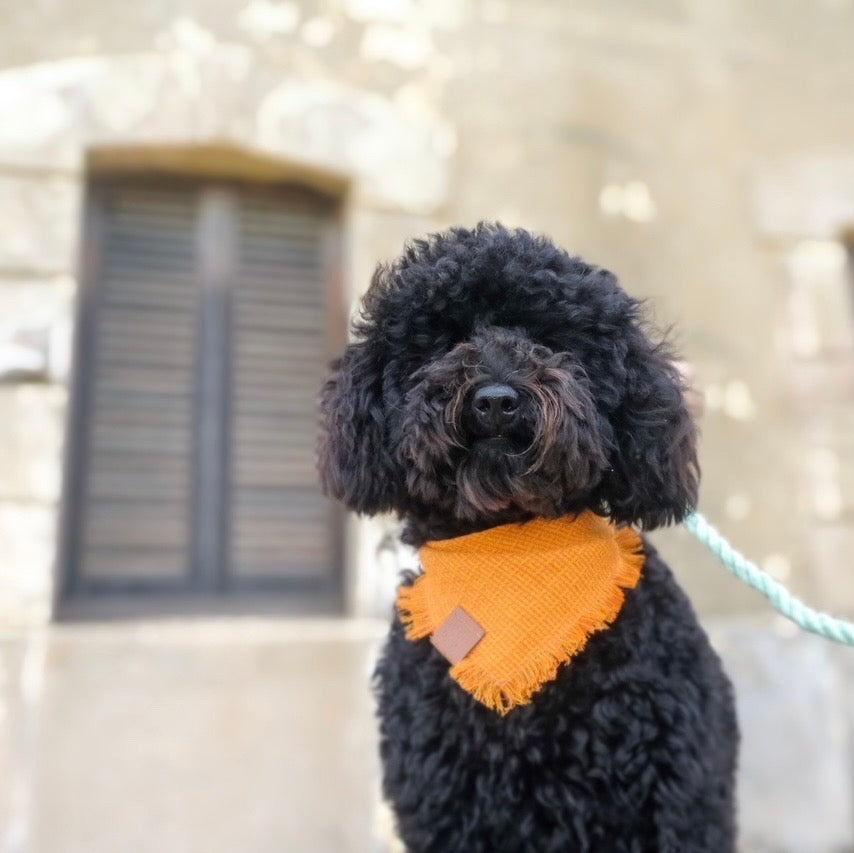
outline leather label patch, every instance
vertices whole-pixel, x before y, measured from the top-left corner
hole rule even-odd
[[[431,636],[431,644],[453,665],[463,659],[484,636],[485,631],[461,606],[456,606]]]

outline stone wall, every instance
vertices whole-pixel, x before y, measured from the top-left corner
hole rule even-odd
[[[302,177],[307,169],[331,169],[349,184],[346,222],[349,296],[354,300],[379,256],[396,253],[407,236],[429,230],[434,221],[430,216],[447,198],[449,128],[439,117],[409,113],[387,97],[352,84],[282,73],[244,44],[222,42],[191,20],[179,19],[140,53],[68,58],[0,71],[0,250],[0,306],[6,337],[34,331],[51,344],[50,367],[41,381],[0,385],[0,453],[11,461],[0,482],[0,618],[8,624],[39,622],[49,617],[52,605],[63,434],[68,380],[68,330],[72,325],[82,194],[88,153],[128,149],[139,153],[138,166],[168,145],[233,150],[242,167],[247,154],[278,166],[280,174]],[[352,530],[349,564],[351,611],[371,609],[363,594],[360,542],[377,539],[367,523]],[[25,130],[15,116],[33,115]],[[373,562],[370,553],[363,558],[368,572]]]
[[[672,324],[704,394],[702,511],[745,552],[815,605],[854,616],[854,291],[846,247],[854,225],[854,137],[852,32],[854,4],[670,0],[652,3],[540,0],[175,0],[171,3],[78,0],[72,3],[18,4],[3,11],[0,32],[0,339],[32,329],[47,343],[41,380],[0,386],[0,626],[38,625],[50,617],[67,381],[85,157],[92,146],[225,144],[287,163],[335,170],[352,186],[347,214],[349,294],[360,294],[377,259],[396,255],[406,237],[452,223],[492,219],[547,232],[564,246],[616,271],[631,294],[650,298],[659,324]],[[849,850],[854,840],[851,779],[852,705],[850,656],[810,638],[789,636],[761,598],[738,585],[680,529],[654,535],[707,622],[736,682],[745,733],[742,791],[746,850]],[[353,521],[349,536],[351,612],[382,611],[400,558],[382,537],[390,521],[369,526]]]
[[[785,14],[774,3],[573,4],[571,9],[553,2],[357,0],[312,4],[261,0],[170,4],[168,13],[150,4],[82,1],[71,11],[62,4],[6,13],[0,76],[0,274],[4,324],[23,324],[38,304],[40,324],[69,323],[84,151],[90,146],[227,141],[251,151],[334,168],[352,180],[350,291],[363,289],[375,259],[395,254],[406,236],[444,224],[494,218],[548,232],[569,248],[615,270],[632,293],[651,298],[660,324],[677,323],[677,339],[694,365],[709,408],[704,420],[702,509],[741,547],[817,604],[854,611],[854,582],[846,567],[854,538],[854,481],[851,286],[841,241],[854,222],[854,160],[848,152],[854,115],[843,109],[854,75],[845,36],[854,14],[845,3]],[[47,576],[63,405],[61,386],[1,390],[2,452],[17,460],[0,484],[0,512],[7,530],[0,582],[6,591],[18,576]],[[739,589],[679,531],[658,537],[675,562],[701,611],[715,613],[764,608],[753,594]],[[52,438],[21,447],[10,423],[23,406]],[[31,565],[34,538],[13,531],[41,530],[37,572]],[[21,470],[40,470],[38,487]]]

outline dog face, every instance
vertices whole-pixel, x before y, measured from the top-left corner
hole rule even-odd
[[[444,506],[457,519],[475,522],[497,517],[513,509],[532,515],[555,516],[574,502],[581,506],[608,466],[597,425],[597,414],[583,370],[569,355],[536,343],[522,330],[488,325],[416,371],[405,395],[397,445],[408,494],[432,506]]]
[[[638,303],[626,296],[610,273],[568,256],[545,239],[494,225],[481,225],[472,230],[456,229],[410,244],[398,262],[378,268],[355,326],[356,340],[335,363],[321,394],[322,429],[318,466],[325,491],[359,512],[395,511],[412,522],[440,518],[476,526],[534,516],[553,517],[587,508],[648,529],[680,519],[695,504],[698,482],[695,426],[685,407],[681,379],[664,344],[652,344],[643,331]]]

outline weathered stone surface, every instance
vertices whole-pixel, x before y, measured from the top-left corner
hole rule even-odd
[[[56,386],[34,384],[17,386],[0,386],[0,456],[3,460],[3,476],[0,482],[0,501],[42,502],[47,505],[55,503],[59,496],[61,465],[61,452],[64,424],[66,394],[64,389]]]
[[[822,853],[852,849],[854,838],[853,792],[850,760],[854,722],[844,674],[837,665],[832,645],[823,639],[797,632],[789,623],[734,621],[709,622],[710,635],[735,686],[742,739],[739,778],[741,849],[765,853]]]
[[[793,355],[799,358],[832,357],[851,358],[854,354],[854,315],[850,281],[851,271],[848,266],[846,247],[837,240],[804,240],[795,244],[785,260],[792,281],[788,301],[790,330],[789,339]]]
[[[447,191],[447,152],[444,148],[446,134],[443,122],[405,114],[386,98],[338,84],[293,82],[288,81],[267,94],[260,102],[258,110],[257,139],[264,150],[292,156],[307,155],[310,161],[338,168],[357,177],[357,190],[363,202],[384,204],[417,212],[433,212],[445,198]]]
[[[852,591],[851,574],[854,569],[854,530],[841,518],[837,523],[821,523],[816,525],[810,540],[811,545],[810,566],[816,578],[818,591],[816,597],[811,603],[818,608],[835,613],[849,614],[854,612],[854,591]],[[839,555],[848,555],[848,557],[840,559]]]
[[[58,274],[71,273],[77,262],[81,190],[78,180],[70,177],[42,177],[37,175],[17,176],[0,171],[0,270]]]
[[[0,277],[0,326],[7,328],[27,328],[48,327],[54,323],[69,321],[72,311],[72,303],[76,286],[74,278],[64,275],[42,279]]]
[[[385,622],[247,620],[96,624],[10,632],[0,637],[0,780],[0,836],[9,850],[101,853],[120,849],[149,849],[153,842],[159,851],[296,850],[389,853],[396,849],[388,813],[379,807],[375,720],[367,681]],[[853,843],[850,764],[854,718],[854,669],[849,652],[804,635],[780,635],[771,621],[715,620],[708,627],[736,687],[742,734],[740,782],[741,850],[763,853],[825,853],[850,849]]]
[[[381,210],[358,208],[353,210],[349,217],[350,239],[349,267],[351,272],[348,282],[353,302],[364,292],[379,262],[391,260],[398,256],[409,239],[429,233],[434,226],[430,217],[391,210]]]
[[[30,635],[6,639],[0,650],[9,677],[0,689],[3,706],[11,711],[19,748],[13,749],[11,781],[23,788],[23,799],[11,808],[24,844],[11,849],[63,853],[156,849],[165,853],[285,850],[336,853],[387,849],[379,836],[375,727],[367,679],[379,626],[365,625],[358,639],[332,622],[315,626],[250,620],[241,624],[126,625],[52,628],[41,656]],[[30,658],[29,690],[21,690],[27,654]],[[0,825],[0,838],[14,828]]]
[[[53,577],[52,572],[56,548],[57,512],[53,506],[35,502],[13,501],[0,501],[0,628],[24,625],[41,624],[49,617],[52,604]]]
[[[240,127],[240,117],[248,108],[243,83],[252,61],[250,51],[239,45],[221,45],[200,31],[180,26],[169,31],[161,42],[162,51],[110,57],[74,58],[46,65],[38,65],[0,72],[0,116],[8,120],[0,121],[0,162],[49,168],[79,169],[85,148],[89,145],[122,142],[183,142],[226,137]],[[31,137],[21,133],[21,124],[10,119],[25,109],[34,116],[34,132]],[[213,101],[200,98],[203,91],[215,91],[217,95]]]
[[[828,106],[852,78],[847,46],[838,39],[852,16],[839,5],[799,22],[762,4],[749,10],[726,3],[715,16],[703,8],[646,10],[583,4],[567,14],[546,5],[493,2],[471,5],[352,2],[335,21],[282,4],[233,2],[175,6],[169,16],[148,13],[145,2],[106,21],[102,5],[84,2],[58,26],[56,11],[41,9],[7,27],[8,61],[19,63],[0,74],[0,135],[0,161],[43,169],[78,169],[86,145],[222,139],[346,171],[353,179],[350,287],[359,292],[375,259],[395,252],[402,231],[495,217],[550,233],[570,248],[616,269],[632,293],[656,298],[660,324],[679,321],[686,354],[697,366],[701,385],[718,388],[721,403],[704,418],[702,507],[755,559],[781,555],[790,563],[795,588],[810,593],[808,529],[812,516],[797,455],[819,432],[842,433],[853,403],[839,397],[850,377],[841,356],[833,367],[802,360],[811,339],[792,323],[792,258],[812,271],[841,252],[813,251],[837,242],[845,215],[850,158],[841,151],[854,131],[854,117]],[[5,217],[0,224],[0,263],[71,268],[78,212],[75,204],[32,203],[17,178],[15,192],[0,189]],[[846,335],[844,270],[825,277],[796,290],[815,322],[822,351],[842,352]],[[680,537],[665,538],[702,611],[757,607],[716,572],[693,572],[697,548]],[[415,64],[364,50],[366,26],[418,31],[409,46],[427,45]],[[798,62],[823,93],[791,108],[790,93],[799,89]],[[359,224],[367,206],[388,210],[388,231]],[[732,519],[726,510],[734,490],[750,496],[747,513]],[[793,497],[804,502],[803,522],[780,525]],[[844,498],[854,489],[844,465],[837,484]],[[778,241],[771,250],[754,239],[757,229]],[[25,182],[41,191],[48,183],[34,171]],[[92,34],[96,32],[117,49],[111,56]],[[801,346],[801,365],[788,359]]]
[[[45,167],[78,168],[86,145],[185,142],[229,139],[274,154],[332,168],[351,176],[363,201],[418,212],[432,212],[444,201],[448,188],[449,125],[435,115],[413,114],[380,94],[349,85],[274,75],[244,45],[219,42],[209,31],[186,20],[175,24],[160,37],[160,53],[81,59],[0,72],[0,161]],[[32,138],[22,134],[19,125],[9,119],[24,106],[37,117]],[[14,249],[32,256],[34,248],[14,234],[7,239]],[[3,233],[0,229],[0,259],[2,263]],[[14,207],[19,210],[24,202],[16,199]],[[67,225],[76,220],[66,214]]]
[[[854,222],[854,159],[844,154],[801,154],[765,164],[757,171],[754,187],[754,198],[758,227],[768,236],[800,239],[806,237],[824,238],[840,234]]]
[[[103,66],[103,60],[93,57],[78,57],[58,63],[41,63],[21,68],[4,69],[0,75],[0,152],[4,163],[66,169],[78,167],[81,151],[79,102],[74,94],[97,78]],[[28,121],[19,120],[22,115],[28,115]]]
[[[39,664],[27,650],[37,644],[40,629],[28,634],[10,635],[6,630],[0,639],[0,781],[0,842],[4,849],[17,852],[26,849],[26,813],[32,797],[32,780],[29,772],[33,754],[33,735],[36,710],[32,701],[32,680],[33,663]]]
[[[61,276],[53,278],[8,279],[0,277],[0,351],[4,343],[19,338],[33,341],[40,349],[46,359],[46,379],[63,382],[67,379],[70,365],[71,332],[73,325],[73,300],[76,283],[70,276]],[[3,353],[0,352],[0,375],[7,368]]]

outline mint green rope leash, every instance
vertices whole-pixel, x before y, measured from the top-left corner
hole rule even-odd
[[[682,521],[683,526],[715,555],[731,573],[766,597],[777,611],[803,629],[846,645],[854,645],[854,624],[810,608],[793,595],[781,584],[735,550],[713,526],[699,513],[693,512]]]

